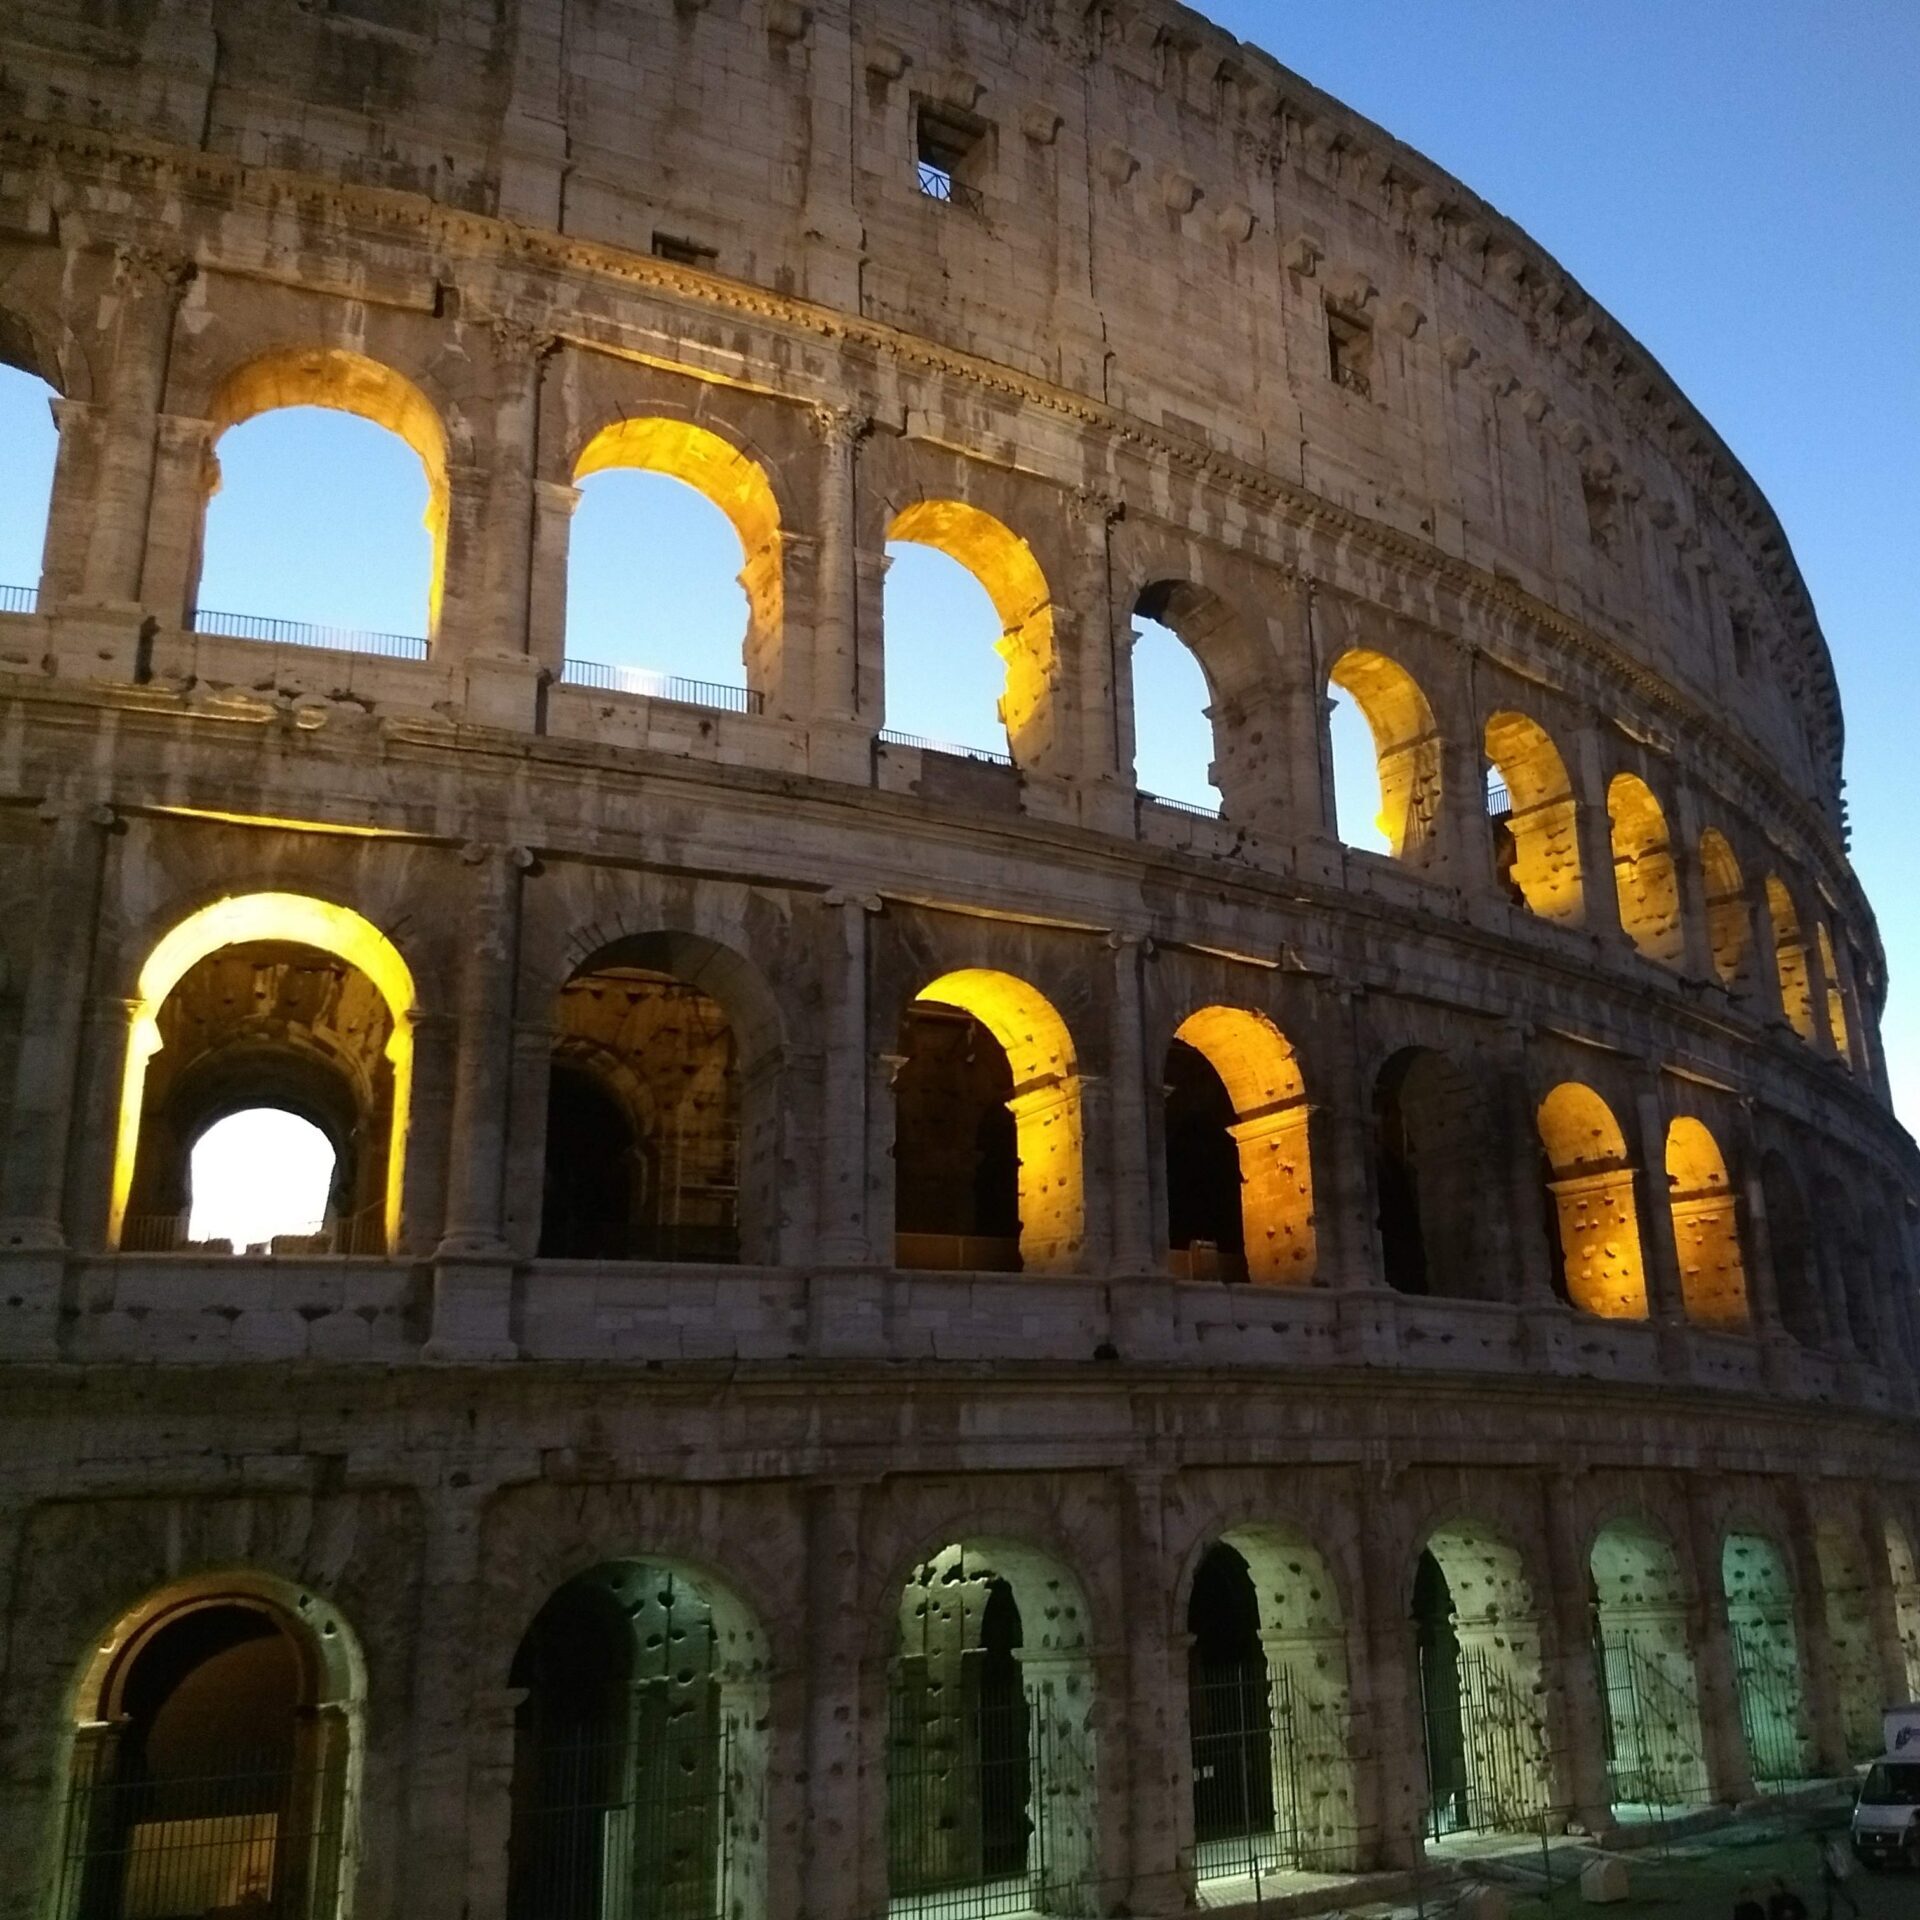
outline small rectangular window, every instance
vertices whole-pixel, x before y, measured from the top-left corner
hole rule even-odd
[[[1363,398],[1371,398],[1373,366],[1373,335],[1371,327],[1357,315],[1329,306],[1326,312],[1330,374],[1335,384]]]
[[[977,179],[985,165],[988,143],[985,124],[954,110],[921,103],[916,114],[916,165],[918,190],[928,198],[978,213],[985,210]]]
[[[717,250],[687,239],[657,232],[652,235],[651,250],[655,257],[690,268],[711,270],[717,260]]]
[[[1738,610],[1730,614],[1731,641],[1735,669],[1740,676],[1751,674],[1753,663],[1753,634],[1751,620]]]

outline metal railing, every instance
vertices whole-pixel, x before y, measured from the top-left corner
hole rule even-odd
[[[765,712],[765,694],[747,687],[691,679],[642,668],[593,662],[568,657],[563,662],[560,684],[754,716]]]
[[[37,610],[38,586],[27,586],[0,584],[0,613],[21,614],[34,614]]]
[[[1493,772],[1488,773],[1485,785],[1485,806],[1488,817],[1499,821],[1512,813],[1512,800],[1510,792],[1503,779]]]
[[[952,205],[974,214],[983,214],[985,209],[984,197],[977,188],[957,179],[950,170],[922,159],[917,164],[917,181],[921,195],[939,202]]]
[[[236,1766],[218,1775],[155,1778],[143,1768],[117,1767],[109,1758],[107,1777],[77,1782],[71,1790],[52,1912],[62,1920],[158,1920],[162,1916],[245,1914],[263,1920],[316,1920],[336,1907],[344,1832],[344,1768],[268,1762]]]
[[[1599,1650],[1607,1707],[1606,1733],[1611,1796],[1615,1807],[1640,1807],[1658,1814],[1710,1804],[1712,1795],[1704,1760],[1696,1676],[1689,1659],[1681,1675],[1632,1637],[1604,1643]]]
[[[1421,1683],[1430,1803],[1430,1831],[1435,1839],[1462,1832],[1528,1832],[1549,1801],[1544,1740],[1538,1708],[1484,1651],[1462,1648],[1451,1661],[1421,1662]]]
[[[1756,1654],[1751,1648],[1736,1646],[1736,1688],[1741,1721],[1751,1772],[1757,1786],[1778,1787],[1805,1779],[1809,1772],[1801,1716],[1801,1690],[1797,1673]]]
[[[190,627],[199,634],[370,655],[378,657],[420,661],[429,657],[428,641],[419,636],[388,633],[199,608],[190,615]]]
[[[900,731],[884,729],[877,736],[880,745],[904,747],[982,762],[994,766],[1010,768],[1015,764],[1010,755],[998,751],[940,741]]]
[[[188,1211],[154,1215],[129,1215],[123,1220],[118,1249],[125,1254],[184,1253],[210,1258],[309,1257],[385,1258],[387,1251],[385,1204],[377,1203],[352,1214],[327,1217],[316,1221],[292,1223],[264,1241],[237,1246],[230,1238],[191,1238]]]
[[[1155,807],[1199,818],[1217,821],[1223,817],[1221,807],[1177,799],[1140,789],[1139,799]]]

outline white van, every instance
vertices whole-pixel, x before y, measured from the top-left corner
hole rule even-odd
[[[1920,1867],[1920,1707],[1920,1703],[1887,1708],[1883,1717],[1884,1753],[1868,1768],[1853,1814],[1851,1836],[1854,1853],[1864,1866],[1875,1869],[1893,1865]]]

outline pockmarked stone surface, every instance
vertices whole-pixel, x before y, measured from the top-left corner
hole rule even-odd
[[[1782,526],[1708,422],[1542,247],[1435,165],[1167,0],[16,0],[0,12],[0,358],[53,388],[59,445],[40,578],[0,584],[0,1699],[0,1920],[270,1913],[296,1920],[760,1920],[1182,1914],[1574,1824],[1591,1834],[1794,1790],[1878,1751],[1882,1705],[1920,1693],[1914,1148],[1892,1117],[1879,1038],[1886,958],[1848,857],[1835,675]],[[419,460],[432,558],[413,632],[356,634],[199,602],[203,537],[229,431],[305,405],[359,415]],[[615,468],[684,480],[726,516],[742,552],[743,646],[701,681],[568,657],[569,524],[583,485]],[[972,572],[999,621],[1004,752],[959,752],[887,728],[889,543],[933,547]],[[267,1109],[307,1121],[333,1156],[324,1201],[257,1234],[196,1221],[195,1156],[211,1128]],[[1133,633],[1143,618],[1170,626],[1205,672],[1217,812],[1137,790]],[[1382,854],[1339,837],[1327,715],[1336,694],[1361,710],[1376,748]]]

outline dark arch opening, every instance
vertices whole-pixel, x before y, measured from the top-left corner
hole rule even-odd
[[[1440,1834],[1467,1826],[1470,1818],[1466,1733],[1455,1603],[1443,1569],[1432,1551],[1423,1550],[1415,1573],[1413,1609],[1427,1761],[1430,1815],[1433,1831]]]
[[[1219,1849],[1225,1843],[1273,1833],[1275,1821],[1273,1717],[1268,1666],[1262,1643],[1258,1595],[1245,1557],[1223,1541],[1209,1548],[1196,1570],[1186,1617],[1190,1639],[1188,1672],[1195,1839],[1198,1845]],[[1248,1849],[1249,1869],[1259,1860],[1258,1852]]]
[[[1761,1178],[1774,1270],[1778,1312],[1783,1328],[1796,1342],[1813,1349],[1823,1345],[1827,1336],[1826,1321],[1817,1284],[1814,1248],[1806,1209],[1796,1181],[1779,1154],[1769,1153],[1762,1161]]]
[[[1240,1148],[1231,1131],[1237,1118],[1233,1100],[1218,1072],[1199,1049],[1177,1038],[1170,1043],[1166,1064],[1165,1147],[1168,1229],[1173,1271],[1185,1278],[1245,1281],[1247,1276]]]
[[[1473,1084],[1444,1054],[1412,1047],[1391,1057],[1374,1085],[1374,1125],[1379,1229],[1384,1275],[1389,1286],[1403,1293],[1448,1298],[1491,1298],[1499,1283],[1479,1257],[1477,1222],[1487,1163],[1482,1118]]]

